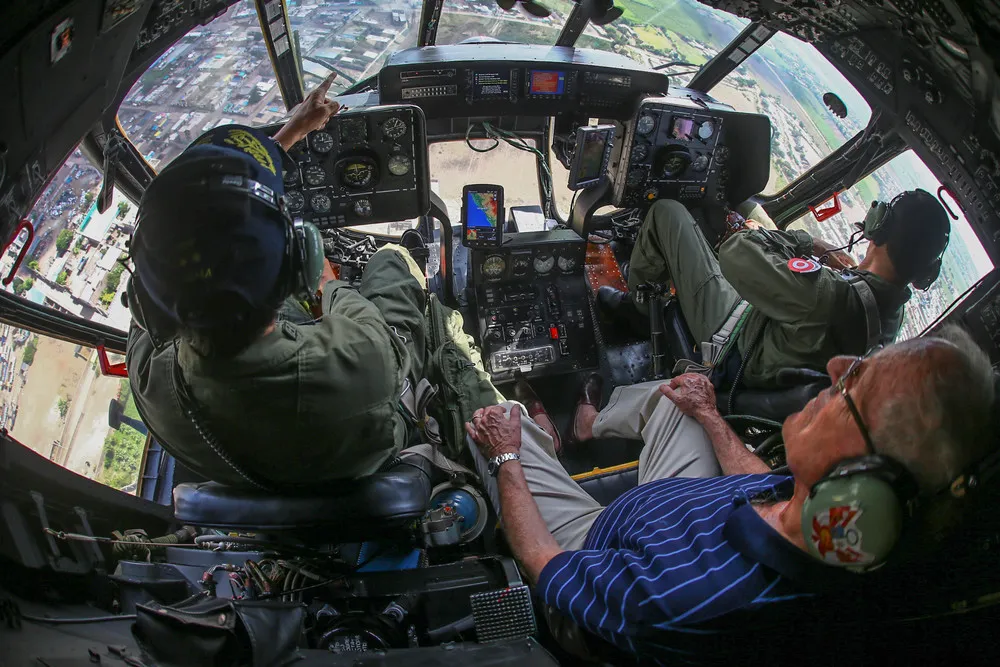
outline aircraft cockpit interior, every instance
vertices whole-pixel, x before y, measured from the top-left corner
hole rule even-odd
[[[710,663],[756,658],[825,662],[906,660],[986,662],[995,657],[989,632],[998,619],[997,426],[995,396],[1000,353],[1000,148],[995,2],[841,0],[79,0],[11,3],[0,11],[0,77],[7,89],[0,134],[0,663],[14,665],[509,665]],[[222,224],[233,191],[246,195],[239,211],[288,223],[281,272],[297,272],[253,337],[291,344],[344,304],[362,302],[321,340],[345,377],[330,404],[312,408],[315,366],[305,350],[262,357],[259,377],[239,351],[216,358],[185,342],[213,312],[185,310],[197,287],[168,302],[142,262],[194,276],[202,254],[224,250],[261,279],[268,269],[239,234],[193,251],[187,237]],[[381,433],[397,447],[364,469],[315,484],[261,475],[351,441],[376,448]],[[201,149],[248,155],[237,176],[205,171],[214,219],[185,220],[195,195],[156,193]],[[315,423],[360,424],[350,407],[371,400],[383,366],[407,377],[376,421],[357,432],[315,433],[307,455],[294,442]],[[484,424],[513,400],[547,456],[540,464],[521,439],[513,455]],[[909,467],[896,461],[933,427],[938,458]],[[293,357],[299,399],[289,402],[271,371]],[[948,385],[956,394],[890,403],[884,393]],[[671,444],[701,441],[714,462],[708,474]],[[191,461],[190,439],[230,476],[212,478]],[[170,396],[183,424],[169,430],[151,396]],[[944,346],[973,365],[930,372]],[[415,291],[418,325],[388,315]],[[186,384],[197,370],[215,367],[218,383]],[[291,141],[288,127],[333,109]],[[593,527],[570,539],[578,506]],[[175,372],[157,378],[151,370],[168,353]],[[287,434],[262,419],[277,404]],[[177,225],[154,235],[152,224],[173,214]],[[267,453],[251,456],[255,429]],[[379,354],[361,351],[385,334]],[[824,448],[854,453],[823,460]],[[623,427],[602,422],[615,409]]]

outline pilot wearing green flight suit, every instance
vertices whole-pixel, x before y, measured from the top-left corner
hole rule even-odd
[[[937,199],[921,189],[899,194],[889,205],[874,203],[865,223],[865,236],[870,241],[866,255],[856,268],[850,257],[801,230],[781,231],[752,223],[754,228],[739,231],[722,244],[717,259],[688,210],[676,201],[662,200],[653,205],[644,222],[631,255],[627,294],[606,286],[599,289],[598,300],[602,310],[615,312],[631,302],[630,295],[643,284],[673,282],[684,318],[698,345],[712,353],[698,361],[721,372],[723,381],[733,381],[734,370],[746,358],[741,384],[752,387],[773,387],[778,371],[786,368],[823,370],[828,359],[840,354],[863,354],[869,346],[893,342],[903,322],[904,306],[911,296],[910,284],[926,290],[937,277],[950,234],[949,217]],[[823,266],[810,258],[825,256],[828,262]],[[634,320],[634,310],[623,313]]]
[[[251,128],[232,125],[215,128],[201,137],[155,178],[143,196],[130,249],[136,269],[126,291],[134,322],[128,337],[126,364],[137,407],[150,432],[184,465],[211,480],[234,485],[279,488],[314,484],[369,475],[413,440],[427,442],[415,429],[426,422],[426,413],[415,411],[422,385],[443,348],[460,358],[450,364],[469,385],[473,409],[503,401],[483,371],[481,359],[462,330],[462,316],[428,299],[423,275],[404,247],[386,245],[370,259],[358,290],[336,279],[324,256],[319,231],[283,214],[282,151],[328,122],[338,105],[326,99],[329,80],[307,97],[273,139]],[[310,313],[299,298],[320,293]],[[435,317],[434,333],[428,330],[429,313]]]

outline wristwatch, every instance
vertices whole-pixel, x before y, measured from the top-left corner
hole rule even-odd
[[[488,465],[488,472],[492,477],[496,477],[501,465],[509,461],[519,461],[521,456],[517,453],[510,452],[501,454],[489,460]]]

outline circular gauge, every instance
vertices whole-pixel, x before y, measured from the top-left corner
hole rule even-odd
[[[285,201],[286,205],[290,211],[295,212],[301,211],[305,205],[305,200],[303,195],[301,192],[294,190],[290,190],[285,192]]]
[[[530,255],[520,255],[513,258],[513,263],[512,268],[514,276],[522,276],[526,274],[531,263]]]
[[[646,175],[644,169],[633,169],[627,174],[626,184],[630,187],[638,187],[645,181]]]
[[[311,146],[314,151],[320,153],[327,153],[332,150],[334,143],[333,137],[328,133],[320,130],[311,136]]]
[[[497,279],[501,277],[506,267],[506,263],[502,255],[492,255],[487,257],[482,266],[482,274],[488,279]]]
[[[328,195],[321,193],[316,193],[310,199],[310,205],[313,211],[317,213],[326,213],[330,211],[332,203],[330,198]]]
[[[545,253],[540,253],[534,258],[533,267],[536,273],[540,275],[548,274],[555,267],[555,259],[552,255]]]
[[[715,128],[711,121],[705,121],[698,127],[698,135],[702,140],[706,140],[710,138],[714,133]]]
[[[285,170],[282,175],[283,183],[287,186],[292,186],[296,185],[299,181],[299,174],[297,166],[296,168],[292,169]]]
[[[348,159],[342,163],[340,170],[340,181],[348,187],[356,189],[362,189],[371,186],[375,179],[376,173],[375,165],[373,161],[369,159]]]
[[[323,184],[326,178],[326,173],[321,165],[314,164],[307,167],[304,172],[304,179],[309,185],[316,186]]]
[[[640,162],[644,160],[648,157],[649,151],[648,145],[644,143],[634,145],[632,152],[632,160],[635,161]]]
[[[383,134],[388,138],[395,141],[401,137],[406,133],[407,127],[405,121],[397,117],[391,117],[384,122],[381,127]]]
[[[705,171],[709,165],[709,157],[703,154],[697,156],[692,160],[691,167],[692,170],[699,172]]]
[[[358,199],[354,204],[354,212],[360,217],[370,217],[372,214],[372,209],[371,202],[367,199]]]
[[[571,272],[577,266],[577,262],[574,258],[567,256],[559,256],[558,261],[558,266],[561,272]]]
[[[407,156],[401,155],[393,155],[388,162],[388,169],[390,173],[396,176],[403,176],[409,173],[411,168],[411,161]]]
[[[641,115],[636,124],[636,131],[641,135],[645,136],[649,134],[654,130],[656,123],[656,119],[651,115]]]

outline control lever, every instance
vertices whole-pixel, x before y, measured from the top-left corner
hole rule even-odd
[[[665,301],[669,296],[669,286],[663,283],[649,282],[636,287],[635,298],[637,304],[647,304],[649,312],[654,379],[662,379],[666,377],[668,365],[663,314]]]

